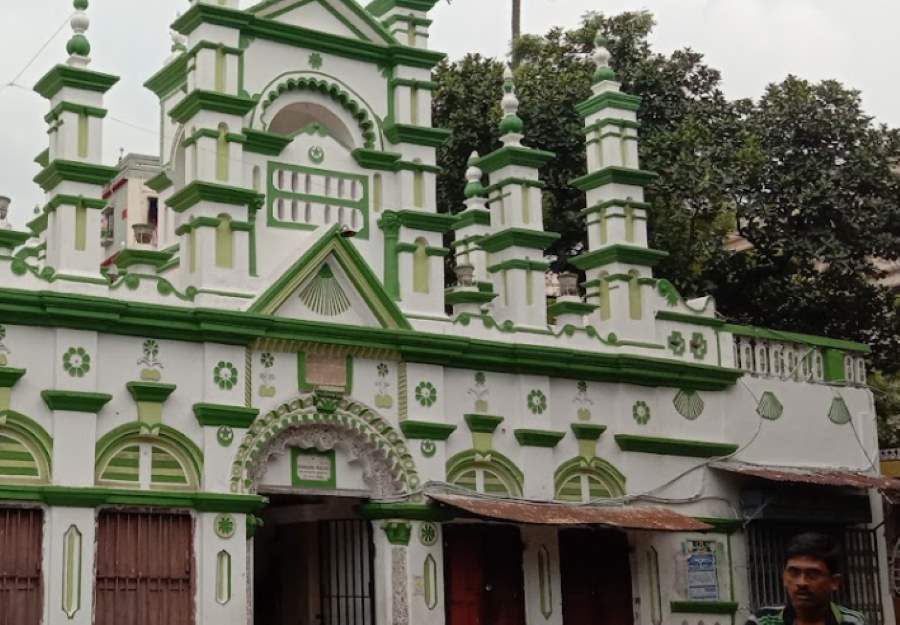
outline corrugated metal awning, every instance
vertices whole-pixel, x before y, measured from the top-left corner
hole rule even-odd
[[[862,473],[857,471],[802,467],[784,467],[754,464],[732,461],[720,461],[709,464],[711,468],[737,474],[749,476],[777,482],[787,482],[862,489],[868,489],[872,488],[896,494],[900,493],[900,480],[893,478]]]
[[[631,530],[672,531],[703,531],[713,529],[710,525],[668,509],[659,507],[623,505],[609,506],[572,504],[503,499],[484,496],[469,496],[439,492],[428,492],[427,496],[436,502],[482,517],[526,524],[551,525],[589,525],[593,524]]]

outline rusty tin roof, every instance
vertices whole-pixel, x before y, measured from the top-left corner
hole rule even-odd
[[[732,473],[754,477],[779,482],[787,482],[864,489],[872,488],[900,495],[900,480],[893,478],[876,475],[872,475],[847,469],[814,468],[806,467],[784,467],[752,464],[732,461],[720,461],[709,464],[712,468]]]

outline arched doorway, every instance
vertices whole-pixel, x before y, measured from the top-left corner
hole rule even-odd
[[[402,436],[369,407],[345,398],[315,392],[278,407],[255,422],[240,445],[232,471],[232,491],[253,492],[268,496],[270,503],[253,538],[249,564],[254,622],[269,625],[375,625],[375,540],[371,523],[360,515],[359,507],[370,500],[408,495],[419,487],[419,477]]]

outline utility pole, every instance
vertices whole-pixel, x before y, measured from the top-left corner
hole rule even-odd
[[[512,0],[512,46],[513,50],[512,59],[512,65],[514,69],[518,64],[518,59],[515,50],[515,46],[521,35],[521,0]]]

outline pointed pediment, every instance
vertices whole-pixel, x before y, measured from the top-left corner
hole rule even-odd
[[[397,41],[387,32],[378,20],[364,9],[354,0],[270,0],[250,9],[251,12],[260,17],[353,39],[361,40],[377,44],[393,44]]]
[[[300,319],[326,321],[348,325],[356,325],[394,329],[409,329],[411,326],[374,273],[350,241],[342,237],[339,225],[330,228],[259,297],[250,308],[248,312]]]

